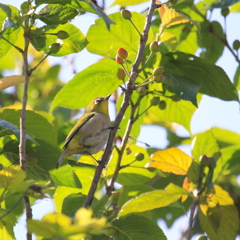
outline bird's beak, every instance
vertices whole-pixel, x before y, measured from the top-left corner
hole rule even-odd
[[[112,94],[110,94],[103,99],[104,100],[109,100],[109,98],[110,98]]]

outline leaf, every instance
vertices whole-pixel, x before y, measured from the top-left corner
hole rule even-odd
[[[199,216],[200,224],[202,228],[208,235],[211,240],[215,240],[224,239],[228,240],[235,239],[239,228],[239,220],[238,216],[237,209],[234,204],[234,202],[227,192],[223,190],[220,186],[215,185],[214,188],[215,192],[208,197],[206,203],[201,203],[200,205]]]
[[[61,212],[63,211],[63,207],[65,199],[69,196],[70,200],[71,200],[70,194],[78,194],[82,191],[80,189],[67,187],[57,187],[54,193],[53,200],[56,207],[56,212]],[[84,187],[84,184],[83,185]]]
[[[125,186],[122,188],[118,202],[119,207],[120,206],[124,205],[127,201],[134,197],[136,197],[143,193],[153,191],[151,190],[155,190],[154,188],[146,185],[140,184],[136,185],[133,185]]]
[[[2,136],[14,134],[19,141],[20,141],[20,130],[14,125],[6,121],[2,120],[0,120],[0,138]],[[26,139],[28,139],[37,144],[37,142],[27,134],[26,135]],[[2,127],[3,129],[2,131],[1,129]]]
[[[215,181],[220,174],[223,168],[224,162],[217,142],[216,139],[213,134],[212,130],[211,129],[204,132],[197,134],[194,138],[192,142],[192,153],[193,157],[197,160],[199,159],[201,155],[205,155],[208,157],[213,157],[217,162],[217,166],[214,170],[214,174],[213,181]]]
[[[143,240],[150,239],[165,240],[167,239],[163,232],[156,223],[153,222],[149,219],[145,217],[138,215],[131,215],[123,218],[120,218],[112,222],[113,227],[117,232],[115,236],[114,234],[114,238],[124,240]]]
[[[24,76],[14,75],[12,76],[8,76],[0,79],[0,91],[1,91],[9,87],[14,86],[20,83],[23,83],[24,81]]]
[[[129,1],[123,0],[115,0],[112,4],[111,6],[117,5],[124,6],[130,6],[139,4],[149,1],[147,0],[127,0]]]
[[[151,180],[155,174],[154,173],[149,171],[145,166],[149,161],[149,154],[148,154],[146,149],[135,145],[130,145],[126,147],[129,148],[131,152],[129,155],[127,151],[124,151],[121,162],[122,168],[118,175],[117,182],[123,185],[127,185],[140,184]],[[109,179],[113,175],[116,167],[118,156],[117,150],[114,149],[112,158],[107,167],[107,170],[106,175]],[[136,161],[132,163],[135,159],[135,154],[140,152],[144,154],[144,159],[141,161]]]
[[[173,88],[175,93],[177,97],[181,99],[191,101],[197,108],[197,101],[196,97],[198,92],[201,87],[202,86],[198,83],[191,81],[190,79],[184,78],[178,75],[171,73],[172,74],[168,74],[164,75],[164,82],[169,85]]]
[[[6,41],[8,41],[12,43],[14,45],[18,38],[19,37],[20,29],[18,26],[17,21],[21,18],[19,14],[19,11],[15,6],[9,5],[0,4],[1,11],[0,12],[0,26],[2,26],[4,25],[4,21],[8,18],[9,19],[15,24],[14,27],[11,27],[5,28],[5,30],[0,33],[0,58],[4,57],[12,47],[13,46]],[[3,36],[6,40],[5,40],[1,37]]]
[[[191,102],[181,100],[179,101],[174,101],[171,97],[167,97],[163,99],[166,103],[166,109],[162,110],[155,108],[150,108],[144,116],[144,123],[147,124],[152,124],[165,125],[167,124],[171,126],[172,122],[178,123],[185,127],[187,131],[191,132],[190,131],[190,124],[192,116],[196,109],[197,108],[190,103]],[[173,94],[169,95],[173,97]]]
[[[25,181],[26,175],[24,171],[22,170],[20,166],[10,166],[10,167],[2,169],[0,172],[0,187],[10,191],[13,192],[18,192],[22,193],[26,191],[26,190],[29,186],[29,183]]]
[[[222,68],[205,61],[193,55],[180,52],[176,52],[174,53],[169,53],[165,55],[162,59],[161,65],[164,66],[165,74],[172,73],[176,74],[200,85],[201,87],[199,91],[201,93],[227,101],[239,101],[238,94],[236,89]]]
[[[240,90],[240,68],[238,65],[236,72],[234,76],[234,85],[236,88],[236,89]]]
[[[32,138],[36,138],[44,140],[44,141],[56,146],[56,133],[54,128],[53,127],[45,118],[38,114],[32,111],[28,110],[26,112],[26,131]],[[0,112],[0,118],[3,120],[7,121],[12,124],[19,128],[19,119],[21,112],[21,110],[15,109],[2,109]]]
[[[71,193],[63,199],[63,201],[61,211],[64,215],[65,214],[69,216],[72,216],[77,210],[83,206],[86,199],[86,195],[84,195],[81,193]]]
[[[71,20],[73,19],[79,14],[77,10],[63,5],[57,4],[49,4],[40,10],[39,14],[36,15],[36,18],[38,18],[45,23],[49,25],[63,24],[67,23]]]
[[[198,37],[198,41],[199,47],[203,48],[202,49],[202,51],[200,54],[201,58],[202,58],[209,62],[214,63],[221,57],[224,49],[224,45],[220,39],[220,38],[224,39],[224,33],[222,27],[217,21],[209,22],[205,21],[200,24],[201,30],[200,34]]]
[[[61,167],[62,168],[52,170],[48,173],[50,173],[50,176],[56,186],[63,186],[77,188],[82,188],[82,187],[81,183],[71,167],[69,165],[65,165]]]
[[[239,0],[219,0],[221,1],[214,2],[210,5],[209,9],[211,9],[211,10],[215,8],[226,8],[230,6],[239,2]]]
[[[151,161],[148,166],[148,167],[152,167],[156,168],[165,172],[169,172],[180,175],[186,175],[189,168],[192,163],[192,158],[179,149],[177,148],[171,148],[166,150],[158,151],[151,155]]]
[[[163,190],[156,190],[149,192],[144,193],[130,200],[122,206],[122,208],[120,212],[119,213],[119,217],[122,217],[131,213],[143,212],[157,208],[168,206],[169,204],[174,202],[184,195],[188,195],[187,191],[171,183],[167,186],[167,188]]]
[[[86,12],[84,11],[91,12],[97,14],[101,17],[102,17],[107,27],[110,28],[110,25],[115,23],[99,8],[90,0],[78,0],[74,1],[70,0],[36,0],[36,5],[40,5],[46,3],[51,4],[60,4],[65,6],[70,7],[74,9],[77,9],[82,12]]]
[[[191,20],[188,17],[181,13],[176,12],[174,9],[170,8],[168,8],[164,13],[162,17],[161,16],[162,23],[164,28],[167,28],[171,26],[189,22]]]
[[[59,31],[64,31],[68,33],[69,37],[65,39],[61,39],[62,44],[60,49],[57,53],[53,54],[50,55],[55,56],[59,56],[57,57],[64,56],[70,54],[79,52],[83,50],[87,44],[87,42],[86,38],[83,34],[78,28],[73,25],[69,23],[62,25],[57,25],[59,26],[53,25],[45,26],[36,30],[32,30],[31,33],[31,42],[36,50],[40,51],[44,51],[46,54],[49,53],[49,48],[52,44],[57,42],[57,36],[55,35],[49,35],[49,33],[54,34],[52,33],[56,33]]]
[[[75,75],[73,79],[68,82],[65,87],[60,90],[53,100],[52,105],[50,111],[51,111],[58,106],[68,107],[69,108],[76,109],[86,107],[93,98],[97,96],[106,96],[116,90],[121,82],[117,78],[117,72],[118,66],[113,60],[106,59],[92,65],[81,72]],[[81,100],[78,100],[80,96]]]
[[[11,212],[9,214],[0,220],[0,239],[9,240],[14,240],[17,238],[15,238],[13,229],[15,225],[17,222],[15,215]],[[6,210],[2,209],[0,209],[0,216],[1,216],[6,213]]]
[[[236,144],[239,144],[240,134],[239,134],[235,132],[230,131],[226,129],[216,128],[218,127],[214,127],[212,128],[211,129],[213,134],[216,139],[220,149],[222,148]]]
[[[139,42],[139,35],[137,32],[129,22],[125,20],[121,17],[120,13],[116,13],[109,15],[116,23],[116,25],[111,25],[110,30],[104,24],[103,20],[99,19],[95,21],[95,24],[90,27],[87,34],[87,38],[89,43],[87,46],[87,50],[92,53],[97,54],[108,57],[115,58],[117,51],[119,47],[126,49],[128,52],[128,60],[133,61],[135,60],[138,48]],[[144,27],[145,21],[145,17],[138,13],[132,11],[132,20],[136,25],[136,26],[141,32]],[[148,43],[154,40],[152,31],[150,30],[149,34]]]

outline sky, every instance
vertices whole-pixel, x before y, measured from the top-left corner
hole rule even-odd
[[[212,127],[217,127],[227,129],[236,132],[240,134],[240,121],[239,104],[236,102],[227,102],[214,98],[206,96],[203,96],[202,100],[191,121],[191,130],[193,134],[207,130]],[[146,142],[152,147],[165,148],[167,144],[166,137],[166,132],[162,127],[144,126],[139,137],[139,140]],[[237,65],[233,57],[225,47],[223,55],[216,64],[223,68],[232,81]],[[94,63],[102,57],[94,55],[84,50],[78,54],[74,54],[74,58],[76,58],[76,69],[79,72]],[[240,39],[240,32],[235,30],[238,29],[237,23],[240,23],[240,13],[236,14],[231,14],[227,19],[227,34],[230,44],[236,39]],[[185,216],[175,223],[173,228],[169,231],[166,227],[163,221],[160,221],[160,226],[168,237],[170,239],[177,239],[183,229],[187,224],[188,216]],[[54,210],[54,205],[50,199],[46,199],[39,201],[33,206],[33,214],[36,219],[41,219],[42,216],[49,212]],[[91,23],[92,25],[97,16],[91,14],[84,14],[86,15],[77,18],[71,23],[75,24],[85,35]],[[22,216],[19,221],[15,229],[17,240],[25,236],[25,230],[23,227],[25,224],[25,216]],[[60,77],[65,83],[74,76],[66,63],[61,71]],[[148,2],[140,5],[127,8],[130,10],[139,12],[147,8]],[[11,1],[9,0],[0,0],[0,3],[7,4],[11,4],[19,7],[23,0],[17,0]],[[211,19],[223,22],[223,19],[220,14],[219,10],[214,11]],[[188,136],[188,132],[182,127],[179,128],[177,133],[182,136]],[[49,57],[53,64],[62,63],[62,58]],[[190,146],[181,146],[180,148],[187,153],[190,154]],[[116,7],[109,9],[108,13],[116,12],[119,8]],[[106,0],[107,5],[114,1],[110,0]]]

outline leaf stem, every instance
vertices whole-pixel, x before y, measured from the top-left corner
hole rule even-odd
[[[12,46],[21,53],[23,53],[23,50],[9,41],[9,40],[2,36],[3,41],[4,40]]]

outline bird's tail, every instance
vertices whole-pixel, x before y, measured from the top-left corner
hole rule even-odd
[[[58,160],[56,167],[58,169],[66,157],[70,156],[72,154],[69,154],[69,151],[67,147],[65,150],[64,148],[64,150],[61,154]]]

